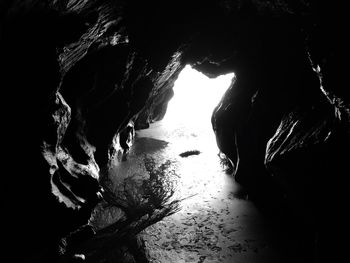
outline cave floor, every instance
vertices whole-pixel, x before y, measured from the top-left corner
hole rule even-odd
[[[167,262],[171,263],[190,262],[249,262],[253,263],[268,262],[283,262],[273,244],[274,235],[269,224],[252,203],[245,198],[240,187],[230,175],[225,174],[219,160],[214,135],[203,130],[194,130],[188,127],[166,128],[161,121],[152,124],[149,129],[137,131],[135,141],[127,160],[116,165],[119,174],[131,174],[138,171],[145,155],[152,156],[159,164],[170,159],[178,176],[178,189],[176,194],[182,198],[190,197],[182,202],[182,210],[149,227],[141,233],[145,241],[147,252],[152,262]],[[199,150],[200,154],[182,158],[178,154],[191,150]]]

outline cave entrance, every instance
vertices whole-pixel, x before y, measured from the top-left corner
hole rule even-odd
[[[234,73],[219,76],[219,77],[211,79],[187,65],[181,72],[173,87],[174,93],[174,97],[169,101],[167,111],[162,124],[170,128],[179,127],[186,127],[199,131],[209,130],[212,135],[211,121],[210,121],[212,113],[215,107],[220,101],[223,95],[231,83]]]
[[[174,192],[175,199],[186,198],[181,203],[181,209],[176,213],[149,227],[143,232],[142,237],[146,242],[146,247],[150,256],[154,261],[163,262],[189,262],[202,262],[206,259],[215,262],[266,262],[258,260],[262,255],[271,252],[260,245],[267,243],[267,228],[263,223],[261,216],[251,202],[243,198],[241,187],[237,184],[232,176],[226,172],[218,155],[219,151],[211,123],[212,112],[232,82],[234,72],[211,79],[187,65],[179,75],[174,85],[174,97],[169,101],[167,111],[163,120],[152,123],[149,128],[137,131],[134,145],[131,155],[138,156],[147,155],[152,157],[155,162],[161,165],[168,162],[170,170],[165,170],[162,177],[175,172],[174,180],[177,186]],[[247,243],[246,240],[254,240],[254,244]],[[262,254],[255,252],[261,248]]]
[[[174,96],[169,102],[167,112],[162,120],[151,123],[149,128],[137,130],[134,142],[125,160],[116,159],[113,169],[110,173],[112,184],[121,204],[125,206],[129,218],[135,218],[139,221],[139,214],[152,209],[148,216],[162,216],[138,235],[145,241],[145,248],[151,260],[159,262],[203,262],[206,258],[212,262],[266,262],[258,259],[272,252],[264,245],[268,243],[268,230],[256,208],[250,201],[240,197],[240,188],[231,175],[226,173],[218,155],[219,151],[211,123],[212,112],[230,85],[234,74],[227,74],[211,80],[187,65],[180,74],[174,85]],[[146,223],[151,221],[146,216]],[[275,262],[268,258],[267,262]]]
[[[234,73],[223,75],[216,78],[210,78],[199,72],[187,65],[181,72],[173,87],[174,93],[173,98],[169,101],[167,111],[162,121],[163,129],[172,134],[174,138],[168,139],[183,138],[177,142],[189,149],[178,149],[179,151],[183,150],[183,154],[192,153],[187,151],[199,151],[201,152],[210,151],[218,153],[215,137],[211,123],[211,118],[214,108],[220,101],[225,92],[229,87],[234,76]]]
[[[130,170],[128,166],[140,163],[141,167],[144,162],[144,156],[150,157],[159,165],[166,162],[171,162],[171,167],[178,176],[178,180],[180,185],[176,191],[180,198],[190,196],[197,195],[202,192],[206,192],[216,198],[226,195],[227,191],[231,191],[237,188],[231,175],[226,173],[226,166],[224,165],[220,156],[211,122],[211,118],[214,108],[219,103],[225,92],[229,88],[235,73],[224,74],[215,78],[210,78],[192,68],[189,64],[180,73],[173,87],[174,95],[168,104],[167,110],[163,119],[150,124],[149,128],[136,131],[136,137],[128,157],[129,162],[117,165],[119,170],[126,166],[127,171]],[[191,198],[195,203],[197,198]],[[126,174],[122,170],[119,174]]]
[[[211,118],[214,108],[220,101],[225,92],[229,87],[234,76],[234,73],[223,75],[216,78],[210,78],[192,68],[189,64],[181,72],[173,87],[174,95],[168,104],[167,111],[161,123],[164,132],[169,135],[167,139],[171,141],[177,141],[177,150],[182,151],[183,157],[188,154],[201,152],[201,153],[209,151],[217,153],[219,151],[216,144],[215,135],[212,128],[211,122]]]
[[[178,180],[181,186],[176,191],[180,198],[188,196],[198,195],[202,192],[206,192],[216,198],[220,195],[224,195],[235,187],[231,176],[225,172],[226,167],[220,158],[215,136],[211,122],[211,117],[214,109],[224,95],[225,91],[229,88],[235,73],[224,74],[215,78],[210,78],[192,68],[190,65],[186,65],[179,75],[173,86],[174,95],[168,103],[167,111],[163,119],[150,124],[149,128],[137,131],[133,150],[136,155],[145,154],[155,159],[160,164],[170,160],[179,179]],[[197,198],[191,198],[195,204]],[[218,195],[218,188],[221,192]]]
[[[229,185],[221,175],[218,175],[218,170],[224,173],[227,166],[223,165],[223,161],[216,143],[215,134],[212,127],[211,118],[214,109],[219,103],[234,78],[234,73],[230,73],[213,78],[209,78],[202,73],[194,69],[190,65],[186,65],[179,75],[173,86],[174,95],[168,103],[166,114],[162,120],[151,123],[149,128],[137,131],[136,134],[137,139],[133,149],[138,153],[143,152],[153,156],[161,162],[170,159],[181,165],[175,167],[181,178],[182,183],[186,185],[181,188],[180,192],[188,188],[193,188],[192,183],[197,180],[206,181],[206,183],[195,183],[198,190],[193,192],[210,191],[219,185]],[[187,193],[181,193],[183,197]],[[204,189],[199,189],[200,185]]]

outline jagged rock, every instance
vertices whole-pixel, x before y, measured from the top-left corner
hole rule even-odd
[[[154,98],[154,99],[149,101],[149,102],[138,116],[135,122],[135,128],[138,129],[144,129],[149,127],[149,124],[155,121],[162,120],[165,115],[167,108],[168,101],[173,97],[174,93],[173,89],[172,88],[173,84],[171,84],[171,88],[169,89],[161,90],[161,93]],[[172,82],[174,82],[177,75],[176,74],[173,78]],[[169,85],[170,87],[170,82]]]
[[[269,140],[266,150],[265,163],[274,178],[280,182],[287,190],[291,196],[303,199],[306,195],[313,199],[321,195],[317,192],[324,188],[320,186],[326,182],[329,175],[338,169],[339,164],[335,164],[343,158],[341,148],[345,149],[348,142],[347,135],[341,119],[338,118],[336,108],[329,103],[323,98],[323,100],[314,105],[297,109],[286,115],[281,122],[273,137]],[[341,182],[342,180],[341,175],[334,175],[333,180]],[[313,207],[309,207],[310,213]]]
[[[338,109],[331,104],[324,98],[319,102],[303,108],[299,108],[286,115],[282,120],[274,136],[269,140],[266,150],[265,163],[273,178],[279,182],[280,187],[284,190],[288,204],[291,208],[289,212],[295,221],[288,224],[295,224],[296,220],[299,229],[303,229],[304,237],[316,235],[317,252],[320,262],[334,258],[340,259],[340,255],[332,255],[332,251],[342,248],[342,244],[330,244],[329,240],[339,239],[342,231],[348,231],[348,215],[342,212],[344,206],[348,205],[347,183],[348,179],[344,176],[344,172],[347,168],[347,152],[350,144],[349,135],[349,123],[344,119],[339,118]],[[338,211],[339,217],[325,210],[325,207],[332,207],[332,211]],[[325,228],[326,225],[332,225],[332,230]],[[310,240],[307,249],[310,249],[310,244],[316,240]]]

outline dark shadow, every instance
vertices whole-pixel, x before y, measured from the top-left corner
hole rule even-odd
[[[201,152],[197,150],[188,150],[190,151],[186,151],[184,152],[179,154],[179,156],[184,157],[182,158],[194,155],[199,155]]]
[[[148,153],[152,153],[160,150],[166,148],[169,143],[166,141],[156,139],[152,138],[144,137],[136,137],[135,141],[133,145],[133,150],[135,154],[136,155],[140,155],[146,152]]]

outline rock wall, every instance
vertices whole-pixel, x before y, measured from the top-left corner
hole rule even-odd
[[[310,235],[317,235],[306,246],[312,250],[316,239],[321,261],[326,238],[322,233],[322,224],[328,220],[346,222],[342,216],[326,217],[321,221],[323,189],[327,188],[329,195],[327,206],[332,206],[336,201],[338,212],[346,205],[346,175],[348,157],[341,152],[349,147],[349,91],[345,86],[347,45],[346,36],[346,17],[343,5],[311,1],[260,1],[256,0],[236,1],[144,1],[80,0],[14,1],[9,0],[0,2],[0,47],[3,100],[2,106],[5,167],[3,189],[4,208],[8,230],[8,252],[11,257],[22,257],[29,262],[53,262],[59,253],[59,240],[86,222],[100,197],[101,187],[98,181],[108,168],[116,136],[132,120],[138,128],[146,128],[149,123],[164,116],[167,102],[172,96],[172,86],[182,68],[189,64],[211,77],[234,71],[236,78],[213,114],[212,121],[219,147],[233,162],[235,179],[246,187],[250,198],[272,215],[286,205],[294,215],[304,214],[301,225],[310,226]]]
[[[349,230],[346,222],[348,218],[343,211],[348,202],[346,194],[348,186],[344,171],[348,170],[346,150],[349,146],[349,92],[342,88],[346,81],[342,72],[343,57],[348,53],[342,46],[346,41],[343,36],[345,19],[340,6],[314,2],[304,3],[304,10],[294,9],[288,2],[282,9],[283,15],[267,16],[262,12],[254,15],[250,26],[255,30],[262,26],[260,35],[254,31],[254,36],[260,36],[252,42],[259,43],[262,49],[254,53],[253,57],[245,56],[247,67],[239,67],[236,72],[236,79],[213,114],[212,121],[219,147],[234,162],[234,175],[237,181],[247,187],[249,197],[267,213],[289,225],[290,231],[299,233],[300,241],[305,246],[305,258],[302,262],[325,262],[340,259],[345,250],[341,241],[333,243],[328,240],[342,240],[342,233]],[[249,42],[244,47],[249,51]],[[250,12],[255,13],[251,5]],[[259,49],[257,45],[251,48]],[[327,207],[332,207],[330,212]],[[243,26],[245,32],[247,27]]]

